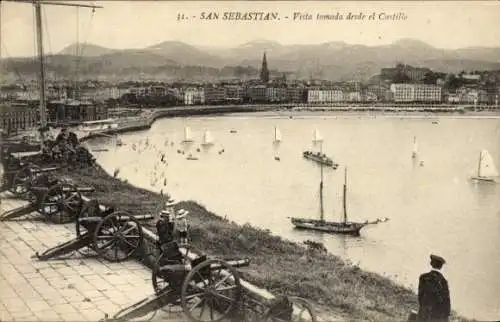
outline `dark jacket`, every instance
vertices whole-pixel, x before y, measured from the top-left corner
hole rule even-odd
[[[68,143],[74,147],[75,147],[79,144],[77,135],[73,132],[69,132],[68,139],[69,142]]]
[[[434,270],[421,275],[419,279],[418,299],[419,301],[419,311],[418,316],[420,321],[428,321],[447,320],[450,314],[451,307],[450,306],[450,295],[447,281],[440,272]]]
[[[66,140],[66,139],[63,133],[62,132],[58,134],[55,140],[55,145],[56,145],[65,140]]]

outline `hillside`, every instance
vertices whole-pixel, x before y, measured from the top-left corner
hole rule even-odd
[[[73,44],[62,50],[59,54],[48,57],[48,69],[62,79],[74,74],[78,63],[80,73],[88,77],[108,77],[137,78],[138,73],[145,77],[175,79],[200,79],[242,77],[253,77],[256,73],[242,74],[240,68],[222,68],[229,66],[249,66],[256,70],[260,67],[263,51],[267,52],[268,64],[270,68],[300,79],[319,78],[334,80],[367,79],[379,72],[381,68],[393,66],[397,63],[401,63],[430,68],[441,72],[458,72],[462,70],[483,70],[500,69],[500,48],[473,47],[454,50],[439,49],[417,40],[409,39],[401,39],[389,45],[377,46],[353,45],[342,42],[331,42],[307,45],[286,45],[266,40],[256,40],[232,48],[198,47],[177,41],[167,41],[141,49],[112,49],[90,44],[78,44],[80,54],[78,58],[71,56],[76,53],[77,45]],[[3,60],[4,73],[28,75],[36,71],[32,58],[12,58]]]

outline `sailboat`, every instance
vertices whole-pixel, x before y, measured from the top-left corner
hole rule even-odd
[[[323,138],[318,129],[315,129],[313,133],[313,143],[319,143],[323,141]]]
[[[292,217],[291,221],[295,228],[320,231],[331,233],[359,236],[361,229],[368,225],[380,223],[388,220],[387,218],[383,220],[379,219],[371,222],[366,221],[364,222],[356,222],[348,221],[347,210],[347,168],[345,168],[344,176],[343,195],[343,220],[339,222],[331,221],[326,221],[324,218],[323,191],[323,177],[320,182],[320,219],[314,219],[298,218]]]
[[[415,135],[414,137],[413,143],[412,158],[415,159],[417,157],[418,149],[417,141]]]
[[[274,143],[280,143],[282,141],[282,137],[281,132],[277,126],[275,126],[274,131]]]
[[[477,175],[474,176],[470,179],[477,181],[493,182],[497,182],[497,177],[500,175],[495,165],[492,157],[487,150],[482,150],[480,153],[478,163]]]
[[[186,143],[194,142],[193,138],[192,137],[191,130],[190,128],[186,126],[184,129],[184,140],[181,142]]]
[[[204,133],[202,146],[207,147],[214,145],[213,140],[214,142],[214,140],[210,132],[211,131],[206,130]]]

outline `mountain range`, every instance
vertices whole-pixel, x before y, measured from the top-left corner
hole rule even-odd
[[[139,74],[145,77],[184,79],[228,78],[247,76],[254,77],[261,65],[263,53],[266,52],[269,68],[274,70],[274,74],[285,73],[292,77],[300,79],[318,78],[334,80],[358,80],[367,79],[379,73],[381,68],[394,66],[398,63],[408,64],[417,67],[426,67],[439,72],[458,72],[462,70],[500,70],[500,48],[472,47],[451,50],[437,48],[419,40],[409,39],[402,39],[388,45],[370,46],[333,42],[318,44],[287,45],[267,40],[255,40],[235,47],[227,48],[193,46],[179,41],[167,41],[141,49],[112,49],[92,44],[73,44],[65,48],[59,53],[47,56],[47,68],[49,73],[57,74],[59,78],[74,75],[78,64],[78,75],[90,78],[100,76],[131,79]],[[11,58],[4,60],[3,67],[7,73],[30,74],[37,70],[32,58]]]

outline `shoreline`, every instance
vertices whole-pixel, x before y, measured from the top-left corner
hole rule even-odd
[[[282,293],[303,297],[311,301],[320,316],[335,317],[344,320],[400,321],[406,320],[410,311],[418,308],[417,295],[407,288],[397,284],[388,278],[374,273],[362,270],[358,266],[349,264],[333,254],[320,253],[303,245],[286,240],[281,237],[273,235],[268,231],[254,227],[249,224],[239,225],[213,213],[194,201],[180,201],[179,206],[189,211],[190,237],[195,249],[215,257],[249,257],[251,262],[250,266],[241,270],[245,280],[274,294]],[[75,184],[95,187],[96,191],[92,194],[100,203],[133,213],[156,213],[163,207],[164,197],[157,193],[136,187],[124,181],[110,176],[100,165],[93,168],[79,169],[69,172],[62,170],[61,174],[72,179]],[[453,314],[453,320],[468,321],[468,319]]]
[[[474,111],[465,111],[463,107],[457,110],[440,109],[422,110],[388,109],[384,107],[368,108],[363,107],[357,108],[326,108],[322,107],[314,108],[303,108],[293,107],[289,109],[282,108],[289,105],[215,105],[213,106],[189,106],[162,108],[144,109],[141,116],[133,117],[117,118],[118,127],[114,129],[100,131],[100,134],[83,135],[79,139],[84,141],[102,134],[114,134],[145,130],[149,129],[158,119],[167,118],[196,116],[244,114],[258,114],[258,116],[274,116],[293,118],[301,118],[309,116],[321,116],[364,117],[375,118],[379,117],[392,118],[425,119],[430,119],[436,121],[439,117],[452,118],[493,119],[500,119],[500,110]]]

